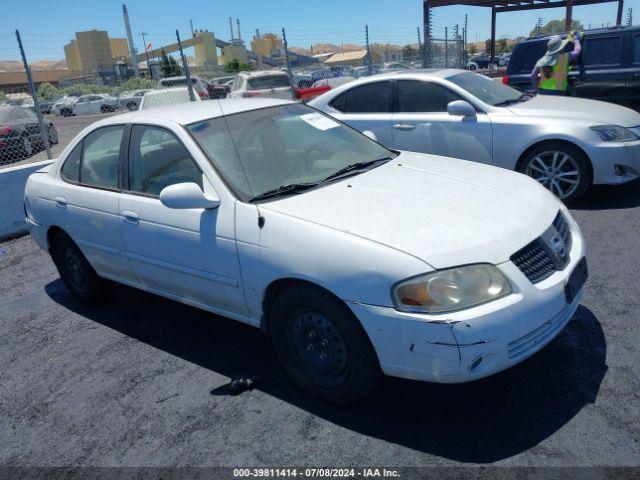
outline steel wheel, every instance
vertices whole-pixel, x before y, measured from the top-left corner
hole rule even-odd
[[[77,288],[83,290],[87,288],[86,286],[88,278],[85,266],[77,248],[67,248],[64,252],[64,256],[65,266],[69,274],[70,279],[75,283]]]
[[[320,385],[327,387],[334,387],[343,383],[349,371],[348,352],[344,338],[336,326],[327,317],[316,311],[307,311],[298,314],[289,324],[289,338],[292,349],[306,374]]]
[[[539,153],[530,161],[525,170],[525,174],[533,178],[561,199],[565,199],[569,197],[576,191],[581,180],[581,173],[580,168],[576,160],[566,152],[552,150]]]

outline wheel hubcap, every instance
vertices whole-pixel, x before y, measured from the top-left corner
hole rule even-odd
[[[73,281],[78,287],[83,286],[86,280],[86,276],[84,267],[81,260],[79,252],[69,247],[65,252],[65,261],[68,273]]]
[[[324,386],[336,386],[343,382],[348,370],[348,360],[346,344],[342,335],[331,321],[323,315],[317,312],[304,312],[296,316],[290,324],[290,338],[292,348],[306,373],[316,382]]]
[[[561,199],[567,198],[575,191],[579,184],[580,180],[580,171],[577,163],[574,158],[566,153],[558,151],[548,151],[537,155],[533,158],[527,167],[525,173],[539,182],[545,187]]]

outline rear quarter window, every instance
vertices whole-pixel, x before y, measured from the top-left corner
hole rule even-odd
[[[270,75],[268,76],[264,76],[252,78],[248,78],[248,84],[249,90],[259,90],[286,87],[290,86],[289,78],[288,75]]]

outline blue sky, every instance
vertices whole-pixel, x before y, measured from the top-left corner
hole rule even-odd
[[[262,33],[279,32],[285,26],[290,46],[307,47],[314,43],[364,43],[364,24],[369,23],[371,42],[404,44],[417,41],[416,27],[421,24],[421,0],[313,0],[229,0],[225,2],[212,0],[128,0],[127,5],[137,48],[142,52],[143,44],[139,33],[145,31],[154,47],[174,42],[176,27],[186,37],[189,31],[189,18],[193,19],[195,28],[212,30],[219,39],[229,38],[228,17],[240,18],[243,38],[248,39],[258,27]],[[104,29],[113,37],[124,36],[125,32],[121,11],[122,1],[106,0],[21,0],[4,0],[0,20],[0,60],[20,59],[13,32],[17,28],[21,31],[29,60],[65,58],[61,47],[72,38],[75,30]],[[456,23],[463,24],[465,13],[469,15],[469,41],[482,40],[490,35],[490,9],[476,7],[455,6],[434,9],[434,36],[443,36],[445,26],[451,30]],[[497,37],[526,35],[533,27],[539,15],[544,21],[563,18],[564,9],[546,9],[529,12],[506,13],[498,15]],[[614,25],[617,2],[574,8],[574,18],[594,27],[608,22]],[[640,19],[640,0],[626,0],[624,9],[633,8],[636,18]]]

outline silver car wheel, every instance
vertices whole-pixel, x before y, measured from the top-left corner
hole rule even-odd
[[[539,182],[559,198],[564,199],[568,197],[577,189],[581,179],[581,173],[578,164],[574,158],[565,152],[559,151],[546,151],[535,156],[528,164],[525,173]]]

